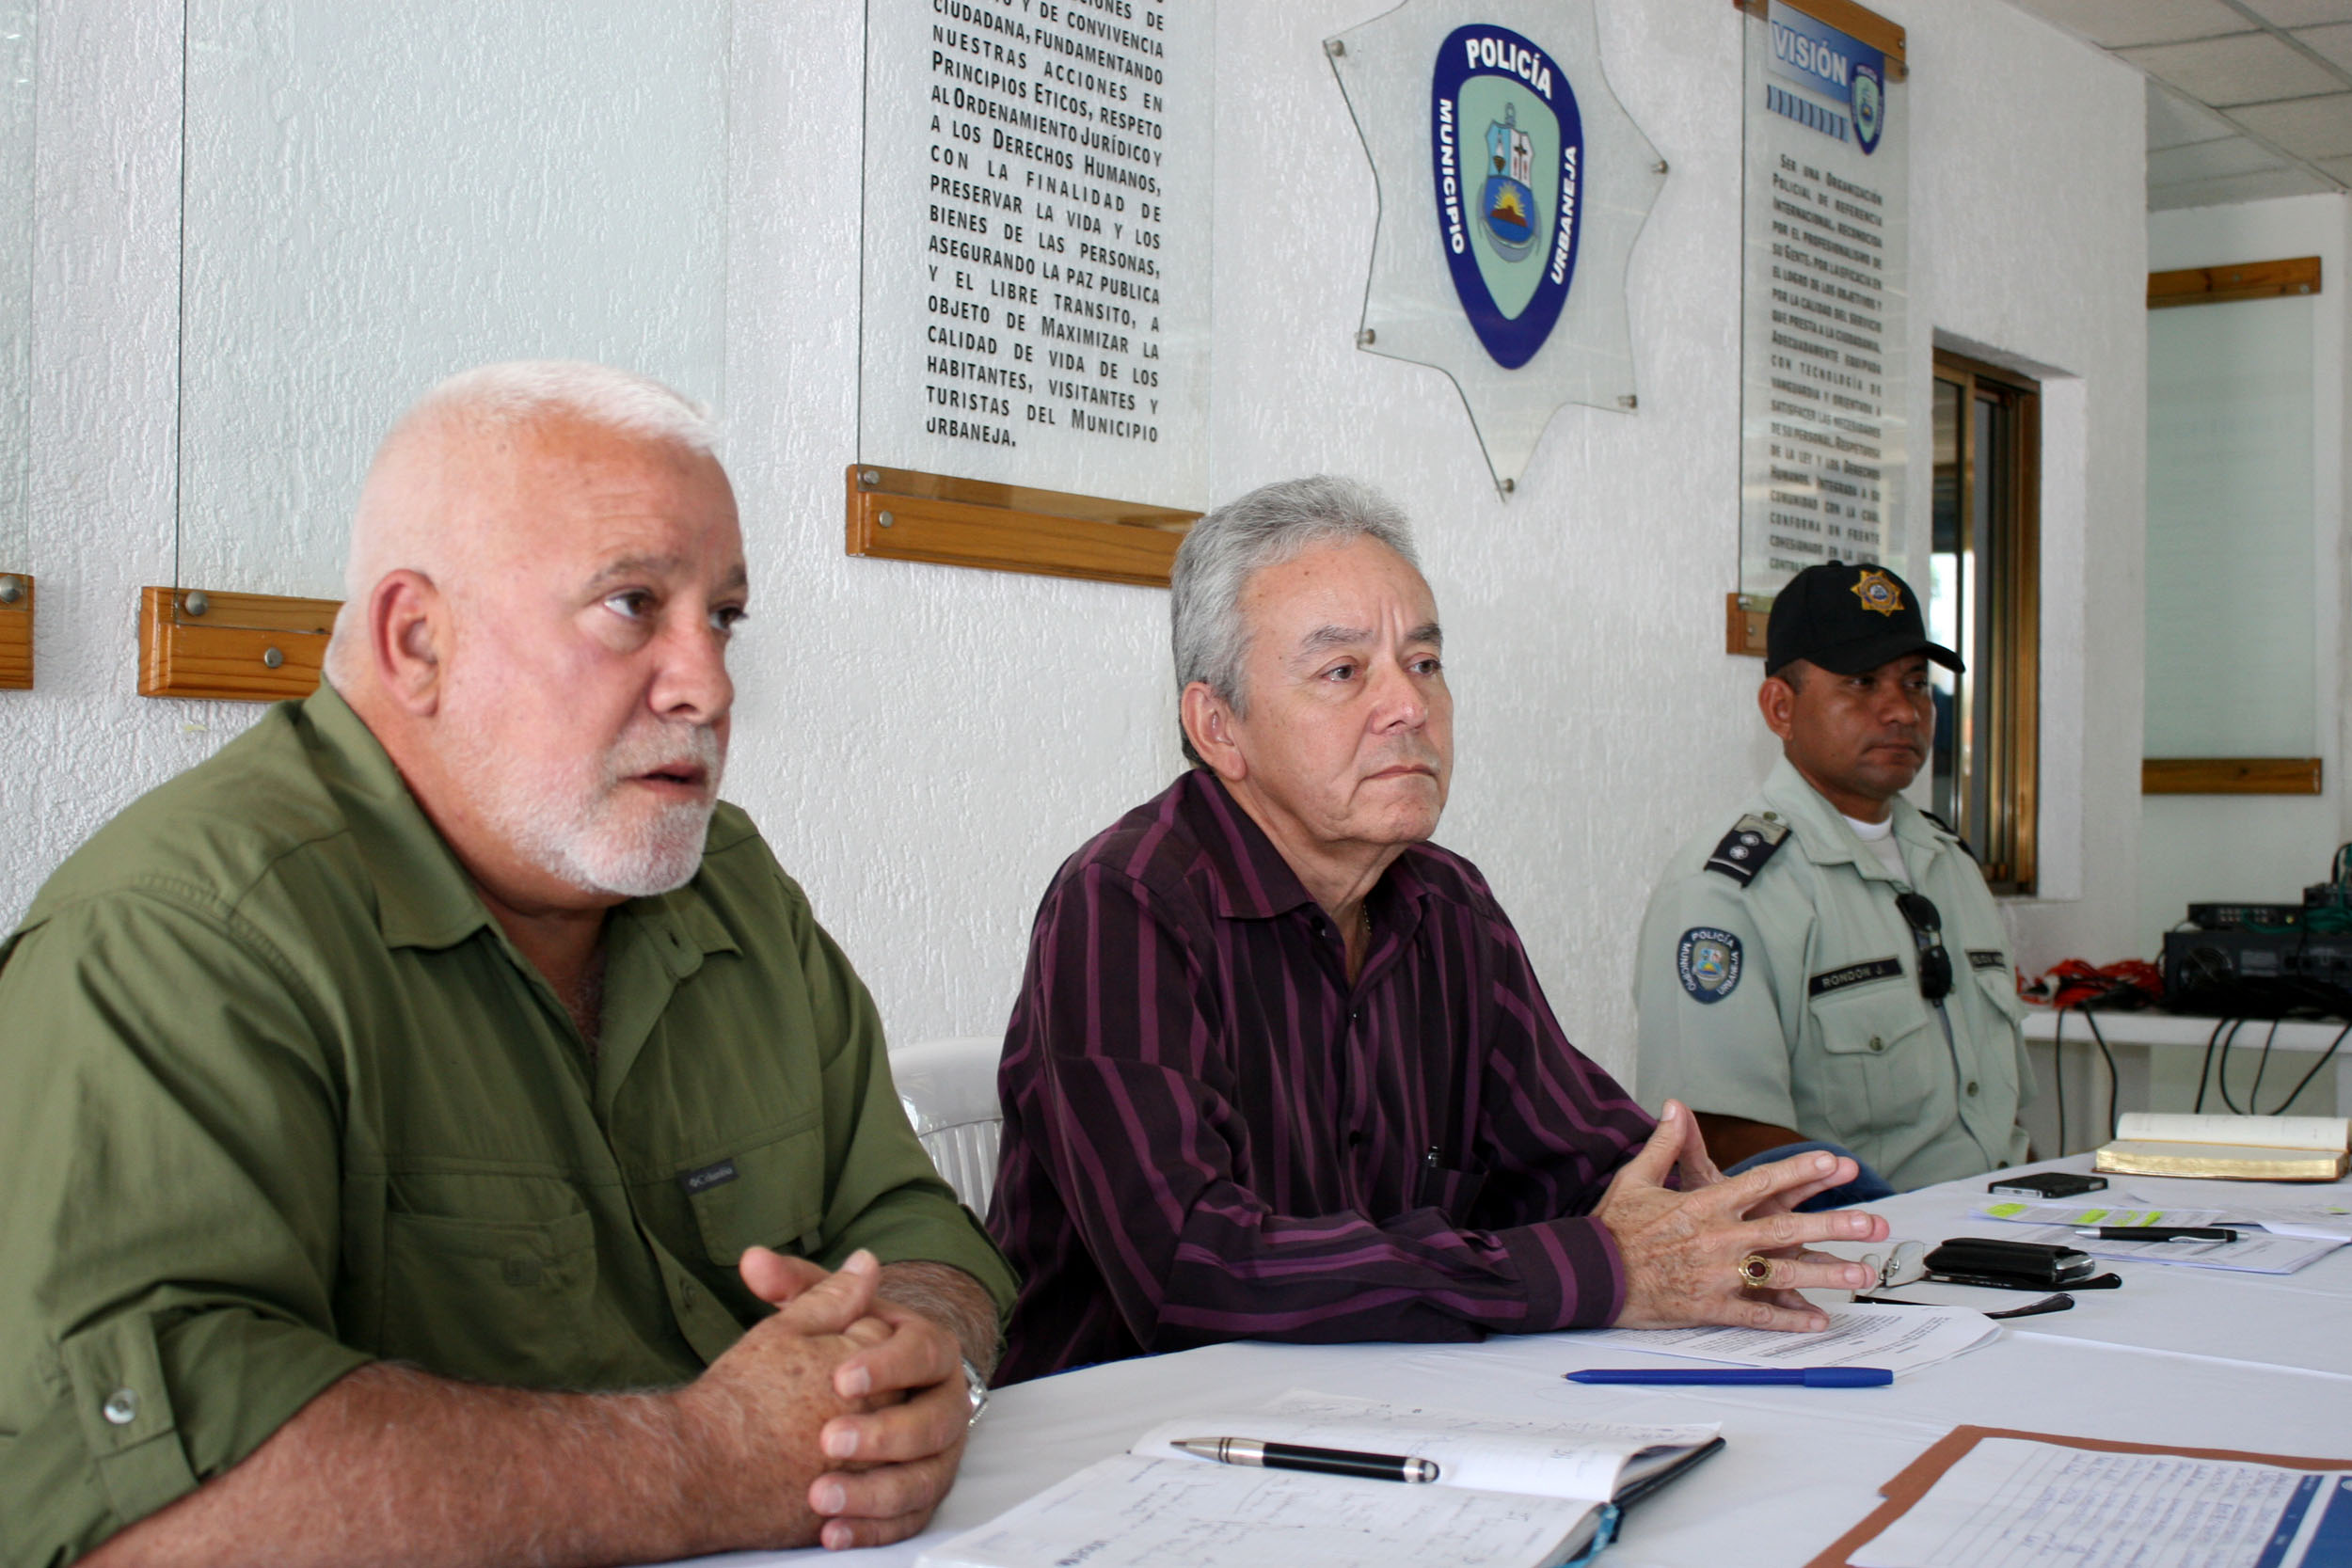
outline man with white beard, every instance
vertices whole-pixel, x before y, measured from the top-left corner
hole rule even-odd
[[[1012,1287],[1008,1268],[930,1167],[897,1103],[873,1003],[743,814],[717,800],[733,697],[724,655],[748,593],[734,499],[701,416],[662,387],[593,365],[485,366],[437,388],[387,437],[360,500],[326,683],[118,816],[56,873],[0,958],[0,1529],[9,1562],[640,1562],[748,1546],[877,1544],[920,1528],[952,1479]]]

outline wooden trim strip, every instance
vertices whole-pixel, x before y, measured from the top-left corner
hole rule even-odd
[[[1772,5],[1787,5],[1884,54],[1894,79],[1901,80],[1907,76],[1906,34],[1904,27],[1851,0],[1769,0]]]
[[[1199,513],[853,464],[847,468],[847,554],[1166,588],[1184,532]]]
[[[2317,795],[2322,793],[2322,759],[2316,757],[2288,758],[2214,758],[2144,759],[2142,767],[2142,794]]]
[[[316,689],[339,601],[207,591],[205,613],[199,617],[183,612],[184,591],[152,585],[142,590],[139,618],[139,695],[262,702],[305,698]]]
[[[2147,307],[2152,309],[2275,297],[2316,294],[2322,292],[2321,260],[2317,255],[2272,261],[2237,263],[2151,273],[2148,277]]]
[[[13,578],[21,586],[22,595],[13,605],[0,605],[0,690],[30,690],[34,685],[35,578],[28,573],[0,573]]]
[[[1770,601],[1734,592],[1725,595],[1726,631],[1726,654],[1764,657],[1767,653],[1767,632],[1770,611]]]

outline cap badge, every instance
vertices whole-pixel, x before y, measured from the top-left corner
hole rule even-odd
[[[1866,609],[1890,617],[1905,609],[1899,586],[1886,572],[1873,568],[1865,568],[1851,589]]]

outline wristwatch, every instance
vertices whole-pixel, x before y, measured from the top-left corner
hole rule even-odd
[[[970,1408],[967,1426],[976,1425],[988,1404],[989,1389],[985,1377],[968,1358],[961,1358],[961,1365],[967,1387]]]

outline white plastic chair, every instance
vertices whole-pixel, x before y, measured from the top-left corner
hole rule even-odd
[[[994,1083],[1003,1043],[1001,1035],[939,1039],[891,1049],[889,1063],[901,1102],[917,1136],[941,1175],[965,1205],[983,1216],[987,1212],[996,1169],[1002,1117]]]

